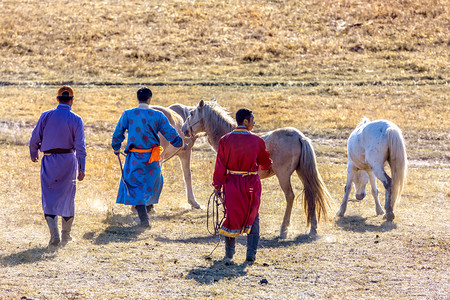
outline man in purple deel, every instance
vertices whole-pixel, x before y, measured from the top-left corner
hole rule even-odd
[[[58,91],[57,99],[59,103],[57,107],[43,113],[32,133],[29,145],[31,161],[38,162],[39,150],[43,153],[41,168],[41,180],[42,204],[45,218],[47,222],[51,237],[48,246],[56,246],[60,243],[65,244],[73,239],[70,234],[75,212],[74,200],[76,189],[76,179],[82,181],[85,176],[85,163],[86,153],[84,127],[81,117],[71,111],[74,98],[73,89],[69,86],[62,86]],[[61,239],[59,233],[57,216],[62,216],[62,226]]]

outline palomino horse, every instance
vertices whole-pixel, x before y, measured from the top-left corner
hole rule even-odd
[[[267,149],[270,153],[273,163],[271,171],[260,171],[259,174],[262,179],[276,175],[280,185],[285,195],[287,204],[280,232],[280,238],[286,238],[294,199],[294,194],[291,184],[291,174],[296,171],[304,186],[304,199],[303,203],[304,209],[307,219],[307,224],[311,225],[310,234],[317,234],[317,222],[322,215],[326,217],[328,202],[331,198],[316,167],[316,160],[313,148],[309,139],[296,129],[287,127],[279,129],[266,133],[261,136],[265,141]],[[219,140],[222,136],[232,131],[236,126],[234,121],[223,108],[218,105],[215,101],[210,102],[206,102],[202,100],[197,107],[193,110],[183,125],[182,130],[185,136],[193,136],[200,132],[205,132],[212,147],[217,151]]]
[[[393,210],[395,204],[399,199],[406,179],[407,167],[407,157],[404,142],[401,131],[396,125],[391,122],[383,120],[379,120],[371,122],[365,117],[351,134],[348,140],[347,150],[348,154],[347,181],[343,200],[337,215],[342,217],[345,213],[350,192],[352,188],[352,182],[355,182],[356,194],[356,200],[362,200],[366,194],[366,183],[370,180],[372,194],[375,200],[376,210],[376,214],[380,215],[384,213],[378,198],[378,192],[376,182],[376,177],[383,183],[385,190],[385,205],[386,213],[384,218],[391,222],[395,217]],[[386,160],[389,164],[391,170],[392,180],[384,170]]]
[[[192,148],[197,137],[195,136],[185,137],[181,129],[183,123],[189,115],[190,111],[196,107],[191,107],[180,104],[173,104],[167,108],[160,106],[150,106],[150,108],[161,111],[168,119],[171,125],[175,128],[178,133],[189,146],[184,150],[180,150],[174,147],[160,134],[159,134],[161,145],[164,149],[161,155],[161,161],[169,159],[176,155],[179,157],[183,172],[184,179],[186,186],[187,199],[192,208],[200,209],[200,206],[195,199],[192,187],[192,181],[190,163]]]

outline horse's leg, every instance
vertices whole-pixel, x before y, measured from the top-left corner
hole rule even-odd
[[[392,221],[395,217],[391,203],[391,184],[392,180],[384,170],[383,168],[383,164],[378,164],[376,168],[372,167],[373,172],[376,177],[382,182],[385,189],[385,210],[386,212],[384,218],[388,221]]]
[[[379,201],[378,195],[378,191],[377,187],[376,178],[372,172],[373,171],[369,171],[366,173],[368,173],[371,186],[371,191],[373,198],[374,196],[376,212],[377,215],[381,215],[385,213],[384,212]]]
[[[352,189],[353,178],[355,170],[349,162],[347,169],[347,181],[345,187],[345,191],[342,203],[341,204],[340,208],[337,213],[337,216],[342,217],[343,217],[346,211],[347,207],[348,199]]]
[[[186,190],[188,201],[192,208],[198,209],[202,208],[201,207],[196,200],[193,192],[192,185],[191,169],[190,167],[191,149],[187,149],[187,150],[183,152],[178,155],[181,162],[183,173],[184,179],[186,186]]]
[[[290,218],[292,210],[294,198],[295,198],[292,187],[291,182],[290,176],[292,173],[288,174],[288,175],[277,173],[277,177],[280,185],[285,195],[286,201],[286,208],[280,232],[280,238],[284,239],[287,237],[288,229],[288,228],[290,224]]]

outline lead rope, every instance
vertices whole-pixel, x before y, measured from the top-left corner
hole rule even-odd
[[[220,235],[218,233],[221,225],[225,218],[226,212],[223,206],[223,216],[219,222],[219,208],[224,202],[223,196],[223,192],[215,190],[210,196],[208,201],[207,212],[207,229],[209,233],[215,236],[217,235],[218,239],[217,243],[214,248],[207,257],[210,258],[214,251],[216,250],[220,243],[221,239]],[[214,225],[214,232],[211,232],[210,227],[210,207],[212,210],[212,222]]]

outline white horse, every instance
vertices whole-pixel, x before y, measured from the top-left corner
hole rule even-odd
[[[362,200],[366,194],[366,184],[370,178],[371,191],[375,201],[377,215],[381,215],[384,213],[378,198],[378,192],[376,182],[376,177],[383,183],[385,190],[385,205],[386,213],[384,217],[387,221],[392,221],[395,217],[393,210],[395,204],[399,201],[403,187],[406,181],[407,167],[407,157],[403,137],[401,131],[396,125],[389,121],[381,120],[370,122],[368,118],[364,118],[351,134],[348,140],[347,148],[348,154],[347,181],[343,200],[337,215],[341,217],[344,216],[347,206],[348,199],[352,188],[352,182],[355,182],[356,194],[356,200]],[[390,164],[392,179],[388,175],[384,169],[386,161]]]
[[[303,184],[304,199],[303,204],[307,220],[307,224],[311,225],[310,234],[317,234],[317,222],[321,216],[326,217],[330,196],[316,167],[316,159],[314,151],[310,141],[297,129],[288,127],[279,129],[266,133],[261,136],[265,141],[267,149],[270,153],[273,163],[271,170],[258,172],[262,179],[276,175],[280,185],[285,195],[287,204],[280,232],[280,238],[286,238],[294,199],[294,194],[291,184],[291,174],[296,171]],[[182,128],[184,135],[189,137],[201,132],[206,132],[207,137],[214,150],[217,151],[219,141],[222,136],[230,132],[236,127],[236,123],[228,114],[228,112],[221,107],[214,101],[205,103],[202,99],[196,109],[191,111],[190,115],[185,122]]]
[[[164,149],[161,155],[161,161],[169,159],[176,155],[180,160],[183,172],[184,179],[186,186],[187,199],[192,208],[200,209],[201,208],[195,198],[192,187],[192,181],[190,163],[192,148],[197,137],[198,136],[185,137],[181,129],[183,123],[189,115],[190,111],[196,108],[179,104],[173,104],[167,108],[160,106],[150,106],[150,108],[161,111],[168,119],[170,123],[176,130],[180,136],[189,146],[184,150],[178,150],[181,148],[175,148],[160,134],[159,134],[161,145]]]

